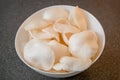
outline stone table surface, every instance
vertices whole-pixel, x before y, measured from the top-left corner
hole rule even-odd
[[[0,80],[69,80],[67,79],[72,80],[120,80],[120,0],[0,0]],[[106,37],[106,45],[103,53],[99,59],[91,67],[85,71],[75,76],[67,78],[60,79],[47,77],[38,73],[34,71],[28,67],[21,61],[17,55],[15,50],[14,43],[15,37],[17,30],[24,20],[28,17],[33,13],[41,9],[53,5],[71,5],[75,6],[77,5],[93,14],[101,23],[104,29]]]

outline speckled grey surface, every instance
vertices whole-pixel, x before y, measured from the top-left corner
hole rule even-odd
[[[120,80],[120,4],[119,6],[120,0],[0,0],[0,80],[60,80],[60,79],[52,78],[41,75],[31,69],[24,64],[18,57],[15,50],[14,45],[15,33],[16,35],[17,30],[24,20],[32,14],[38,10],[48,6],[61,4],[70,5],[77,5],[84,9],[88,10],[90,12],[94,15],[96,16],[103,26],[106,36],[106,45],[104,51],[102,55],[97,62],[93,65],[87,70],[73,77],[61,79],[61,80],[68,80],[66,79],[73,80]]]

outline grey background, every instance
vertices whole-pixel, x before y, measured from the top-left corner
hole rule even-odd
[[[33,13],[43,8],[53,5],[71,5],[75,6],[77,5],[84,9],[88,10],[90,12],[95,16],[96,16],[103,26],[106,36],[106,45],[104,51],[102,55],[97,62],[93,65],[87,70],[75,76],[68,78],[61,79],[62,80],[68,80],[66,79],[73,80],[120,80],[120,0],[0,0],[0,80],[61,80],[59,79],[47,77],[40,74],[32,70],[23,63],[18,57],[15,50],[14,45],[15,33],[16,35],[17,30],[24,20],[28,17]]]

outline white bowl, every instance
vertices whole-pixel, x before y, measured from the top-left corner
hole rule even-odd
[[[23,22],[23,23],[19,28],[16,35],[15,41],[15,45],[16,51],[20,59],[28,66],[32,69],[36,71],[41,74],[52,77],[61,78],[69,77],[77,74],[81,72],[69,72],[65,73],[53,72],[48,72],[41,70],[35,68],[28,64],[23,58],[23,49],[25,44],[28,40],[28,34],[24,29],[25,24],[26,24],[32,19],[38,18],[42,16],[40,15],[47,9],[58,7],[64,8],[65,9],[69,11],[73,9],[71,8],[74,8],[74,6],[62,5],[58,5],[54,6],[51,6],[38,11],[33,14],[27,19]],[[96,32],[98,37],[99,49],[95,59],[94,60],[92,64],[99,58],[103,51],[105,44],[105,36],[102,26],[98,20],[91,14],[87,11],[83,9],[82,9],[84,12],[86,16],[88,23],[88,29],[92,30]]]

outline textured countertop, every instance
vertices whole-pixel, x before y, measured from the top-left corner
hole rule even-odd
[[[109,80],[120,80],[120,0],[0,0],[0,80],[60,80],[60,79],[52,78],[44,76],[34,71],[25,65],[19,58],[16,53],[14,46],[14,41],[17,30],[24,20],[28,17],[33,13],[43,8],[54,5],[71,5],[75,6],[77,5],[93,14],[101,23],[104,29],[106,37],[106,45],[103,53],[99,59],[91,67],[85,71],[75,76],[68,78],[61,79],[63,80]]]

